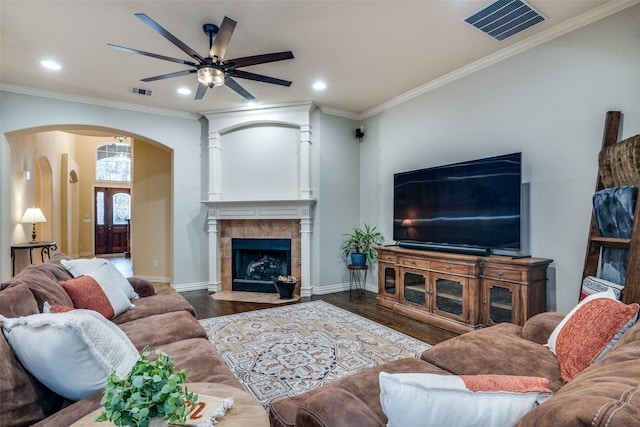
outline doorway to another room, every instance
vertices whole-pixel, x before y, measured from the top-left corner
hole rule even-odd
[[[124,254],[125,258],[130,258],[130,223],[131,203],[130,190],[126,188],[96,187],[94,201],[95,199],[95,255],[116,254]]]

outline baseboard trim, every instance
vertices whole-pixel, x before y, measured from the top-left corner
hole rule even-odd
[[[195,282],[193,283],[174,284],[173,287],[176,291],[181,292],[193,291],[200,290],[209,290],[208,288],[208,284],[205,282]]]

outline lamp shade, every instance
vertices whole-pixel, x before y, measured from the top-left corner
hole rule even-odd
[[[46,222],[46,218],[40,208],[27,208],[22,218],[21,223],[39,223]]]

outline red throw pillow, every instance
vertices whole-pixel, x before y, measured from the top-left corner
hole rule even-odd
[[[591,364],[602,358],[615,344],[626,330],[633,326],[637,318],[639,308],[638,304],[625,304],[615,299],[614,292],[610,291],[594,294],[587,297],[570,312],[555,329],[549,338],[547,345],[556,354],[564,381],[568,382]]]
[[[49,310],[50,313],[61,313],[68,312],[74,310],[74,308],[64,306],[60,305],[53,304],[48,307],[50,307]]]
[[[90,276],[80,276],[76,278],[61,282],[60,283],[67,293],[72,301],[75,308],[95,310],[108,319],[113,318],[115,314],[114,310],[107,296],[95,279]]]

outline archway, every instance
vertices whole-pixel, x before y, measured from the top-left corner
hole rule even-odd
[[[133,263],[142,267],[136,269],[136,275],[160,281],[172,282],[173,251],[171,235],[173,228],[173,198],[172,185],[173,177],[172,156],[173,150],[153,140],[118,129],[86,126],[75,128],[67,126],[52,126],[45,128],[26,129],[5,135],[9,146],[11,171],[9,183],[11,190],[10,202],[11,214],[10,218],[12,231],[10,238],[12,244],[25,241],[26,229],[19,221],[26,208],[35,204],[42,208],[48,222],[38,226],[38,240],[57,240],[59,250],[75,257],[93,257],[93,201],[92,197],[95,178],[95,166],[88,167],[88,162],[95,162],[95,154],[87,156],[88,149],[81,153],[78,147],[101,138],[103,142],[117,135],[129,135],[142,152],[140,157],[145,163],[150,156],[151,167],[142,164],[138,165],[141,172],[161,175],[166,183],[162,186],[166,214],[152,216],[152,226],[156,233],[166,233],[165,244],[161,245],[160,252],[152,254],[153,260],[158,259],[163,272],[154,268],[152,261],[139,263],[133,258]],[[148,213],[150,202],[145,199],[145,190],[141,189],[137,194],[132,194],[132,209]],[[32,165],[31,181],[25,181],[24,165]],[[144,237],[138,237],[140,254],[144,256]],[[154,162],[154,156],[168,160],[163,162]],[[136,181],[132,180],[131,185],[132,193],[135,193]],[[131,233],[132,242],[136,240],[136,233]],[[90,235],[88,242],[82,243],[86,235]],[[145,202],[136,205],[136,199]],[[148,263],[148,270],[143,269]]]

